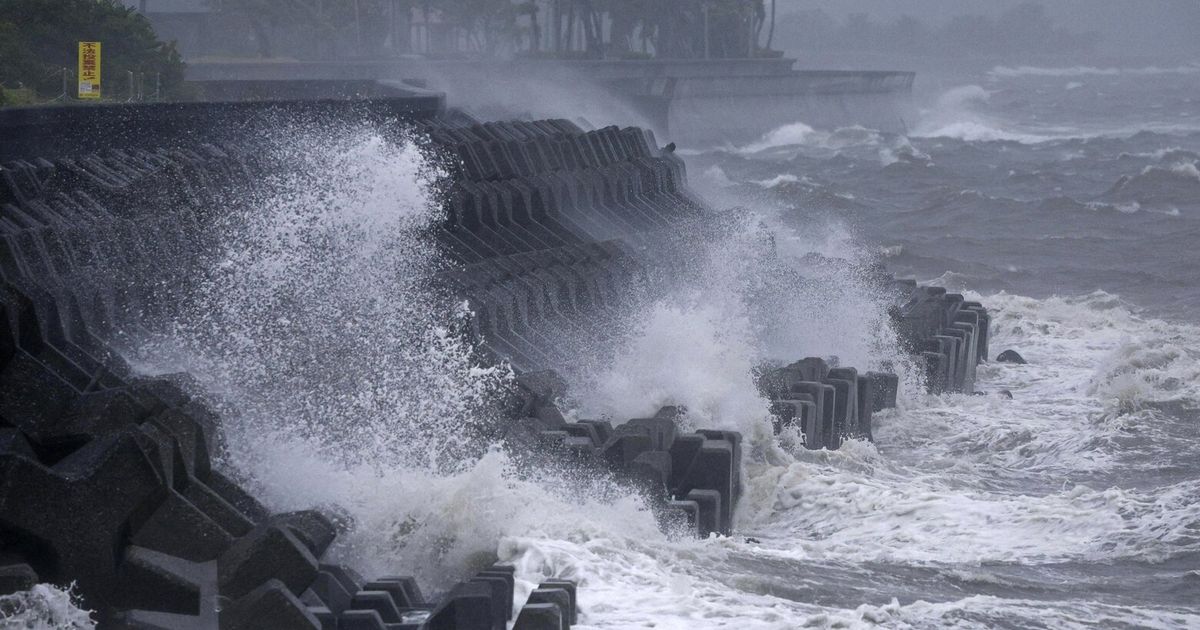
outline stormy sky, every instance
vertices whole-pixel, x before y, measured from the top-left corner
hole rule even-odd
[[[1045,0],[1041,2],[1059,26],[1080,31],[1095,31],[1103,37],[1099,51],[1111,56],[1184,56],[1200,54],[1200,0]],[[777,0],[779,12],[820,9],[839,19],[853,13],[868,13],[875,19],[886,21],[908,14],[932,25],[944,24],[957,14],[974,13],[994,16],[1029,0]]]

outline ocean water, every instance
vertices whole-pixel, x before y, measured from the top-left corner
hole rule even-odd
[[[785,442],[747,466],[748,494],[743,500],[737,536],[652,547],[628,537],[603,544],[520,538],[519,560],[587,576],[587,622],[594,627],[1200,628],[1200,272],[1200,64],[1149,68],[1001,67],[972,75],[935,78],[906,134],[886,134],[860,127],[820,131],[799,120],[745,144],[684,149],[693,185],[719,205],[743,204],[770,218],[785,251],[883,260],[895,273],[965,291],[992,309],[993,355],[1011,347],[1024,355],[1029,365],[989,364],[980,367],[979,396],[926,396],[908,386],[901,408],[876,417],[875,444],[854,443],[836,452],[797,452]],[[817,319],[806,323],[845,344],[855,336]],[[796,309],[811,308],[812,296],[800,296]]]
[[[583,479],[569,470],[532,469],[495,441],[488,407],[511,375],[484,367],[461,333],[462,307],[416,280],[447,265],[419,239],[422,227],[436,219],[438,169],[417,138],[387,140],[368,130],[322,130],[280,141],[279,162],[305,158],[247,196],[168,334],[130,340],[145,372],[192,371],[224,406],[231,450],[221,463],[277,510],[320,508],[340,514],[347,528],[332,553],[365,574],[414,574],[432,591],[496,560],[517,565],[518,603],[546,576],[579,582],[580,628],[1200,628],[1200,246],[1200,64],[1139,68],[1007,67],[927,79],[906,135],[861,128],[814,129],[801,119],[744,144],[682,147],[693,189],[738,221],[725,237],[696,245],[694,270],[665,293],[646,297],[609,339],[579,343],[580,364],[564,407],[573,416],[630,419],[669,404],[687,405],[689,427],[739,429],[746,437],[744,489],[734,536],[695,540],[659,529],[643,498],[606,479]],[[992,354],[1012,347],[1030,363],[981,365],[976,396],[924,394],[884,324],[887,304],[855,280],[853,264],[879,260],[897,273],[963,291],[992,310]],[[835,452],[803,450],[795,435],[776,436],[748,371],[763,360],[790,360],[831,354],[864,370],[891,360],[903,373],[900,407],[875,416],[875,443],[851,441]],[[1,604],[49,627],[84,627],[63,592],[42,587]],[[316,184],[309,172],[345,174]],[[765,237],[780,256],[763,257]]]

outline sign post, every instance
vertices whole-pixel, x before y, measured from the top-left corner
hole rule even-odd
[[[78,99],[99,99],[101,95],[101,42],[78,42]]]

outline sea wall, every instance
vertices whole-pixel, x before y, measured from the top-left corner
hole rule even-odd
[[[225,192],[262,175],[248,131],[282,124],[283,107],[217,106],[207,110],[177,106],[56,110],[39,115],[79,125],[25,126],[38,112],[6,117],[9,158],[18,146],[46,146],[49,158],[27,153],[0,166],[0,313],[0,559],[3,593],[25,590],[40,582],[74,586],[103,628],[308,628],[505,628],[561,628],[576,617],[574,584],[547,580],[515,609],[513,567],[490,566],[443,592],[425,593],[411,577],[361,576],[324,558],[345,524],[338,515],[313,512],[271,513],[243,487],[211,464],[225,450],[220,417],[198,394],[202,388],[185,374],[146,378],[130,366],[118,342],[123,326],[170,319],[172,305],[211,229],[206,223]],[[288,121],[316,117],[357,118],[383,125],[403,111],[407,120],[439,115],[428,101],[356,103],[303,103],[287,111]],[[111,135],[107,149],[94,153],[83,130],[109,130],[124,125],[133,132]],[[84,134],[79,153],[65,149],[73,134]]]
[[[381,61],[237,61],[200,61],[189,63],[187,77],[213,99],[221,94],[222,85],[253,84],[285,86],[304,77],[325,80],[418,80],[449,95],[453,102],[494,118],[518,116],[584,118],[590,120],[620,120],[654,129],[662,137],[686,144],[715,144],[752,140],[780,126],[797,122],[828,129],[858,124],[885,131],[902,131],[914,112],[910,100],[915,73],[889,70],[793,70],[796,60],[784,58],[747,59],[548,60],[446,60],[408,59]]]
[[[149,379],[129,364],[122,328],[155,318],[166,321],[213,233],[214,207],[229,202],[228,192],[265,175],[252,130],[289,125],[297,119],[358,119],[422,134],[447,165],[444,217],[426,235],[455,267],[427,280],[465,299],[474,313],[470,331],[492,361],[510,364],[516,374],[503,434],[509,445],[640,487],[656,504],[663,523],[684,524],[699,536],[731,533],[741,488],[742,437],[731,431],[680,429],[678,407],[621,422],[565,419],[557,404],[568,392],[559,373],[580,359],[567,339],[608,335],[605,323],[630,307],[634,291],[655,293],[685,262],[678,235],[701,240],[722,230],[722,221],[687,188],[684,163],[639,128],[586,130],[564,119],[484,123],[424,97],[286,104],[109,107],[23,112],[0,117],[5,143],[0,171],[0,267],[5,325],[0,330],[0,593],[24,589],[37,582],[76,583],[84,602],[108,628],[503,628],[511,620],[517,629],[566,628],[576,618],[575,585],[549,579],[526,601],[515,602],[512,567],[491,566],[442,593],[422,593],[412,578],[385,576],[368,579],[322,559],[347,526],[336,514],[311,511],[273,514],[215,464],[226,447],[220,416],[205,400],[201,386],[184,374]],[[835,448],[847,437],[870,437],[872,413],[895,405],[898,382],[894,373],[858,371],[825,358],[807,358],[790,365],[765,366],[758,379],[780,427],[799,424],[809,448]],[[869,281],[892,297],[894,323],[934,391],[972,391],[975,365],[987,355],[987,314],[979,304],[872,269]]]
[[[133,103],[0,109],[0,161],[51,159],[66,156],[79,156],[115,148],[169,147],[182,142],[214,144],[255,135],[255,130],[267,126],[288,124],[295,121],[346,118],[379,121],[436,117],[446,109],[444,95],[403,84],[350,80],[316,82],[296,80],[271,85],[272,92],[293,93],[299,98],[284,105],[270,100],[242,100],[256,95],[243,86],[239,89],[216,84],[217,98],[228,95],[232,100],[218,102]]]

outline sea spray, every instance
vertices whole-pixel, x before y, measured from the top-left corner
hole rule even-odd
[[[641,496],[603,476],[585,480],[569,471],[542,466],[532,470],[513,460],[508,451],[496,446],[452,473],[406,468],[381,468],[368,461],[356,466],[331,462],[318,453],[293,450],[265,452],[269,460],[260,465],[260,481],[272,491],[273,500],[280,509],[297,509],[315,506],[335,506],[354,518],[354,526],[333,551],[337,558],[369,574],[387,574],[399,571],[416,576],[426,588],[440,589],[495,562],[510,560],[500,542],[511,536],[541,541],[611,539],[667,542],[668,536],[659,530],[658,521]],[[530,566],[518,574],[519,579],[532,580],[534,575],[577,580],[575,571],[551,565]],[[581,599],[587,604],[586,588],[581,584]]]
[[[402,497],[408,506],[430,506],[441,493],[456,496],[437,480],[475,472],[475,482],[504,470],[478,467],[498,429],[494,421],[512,376],[505,366],[485,363],[469,330],[471,314],[463,302],[429,282],[431,276],[450,267],[425,233],[441,217],[438,190],[442,172],[414,136],[385,137],[369,126],[344,129],[303,128],[267,141],[267,176],[244,187],[242,203],[223,209],[216,248],[196,272],[184,306],[164,334],[143,339],[138,350],[159,363],[142,365],[147,371],[187,370],[199,378],[221,411],[227,450],[221,462],[276,510],[316,507],[334,511],[350,530],[332,551],[371,574],[411,572],[432,585],[445,585],[470,565],[448,548],[430,543],[440,530],[454,538],[453,523],[438,522],[427,513],[400,510],[387,497]],[[410,553],[417,548],[442,549],[446,563]],[[456,540],[495,545],[465,534]]]
[[[38,584],[29,590],[0,596],[0,628],[8,629],[39,630],[90,630],[96,626],[88,610],[80,608],[72,588],[61,588],[48,584]]]
[[[245,201],[229,209],[209,265],[199,270],[185,309],[165,334],[142,342],[142,356],[168,357],[163,364],[144,369],[191,371],[211,391],[222,413],[228,451],[219,464],[232,471],[275,511],[317,508],[332,514],[345,528],[329,555],[369,575],[412,574],[428,589],[441,589],[497,560],[498,545],[505,537],[669,540],[644,497],[605,474],[589,478],[570,468],[521,461],[520,445],[504,446],[501,408],[513,384],[510,370],[483,359],[471,328],[473,314],[459,298],[441,290],[429,277],[451,268],[427,233],[441,217],[438,161],[414,137],[383,137],[371,128],[302,131],[270,142],[271,176],[247,187]],[[580,357],[599,350],[607,334],[573,339]]]
[[[604,356],[569,374],[575,414],[600,414],[616,422],[653,415],[660,407],[672,405],[685,407],[684,425],[689,428],[718,428],[742,432],[749,450],[748,463],[777,457],[779,446],[772,435],[770,406],[755,381],[759,369],[769,364],[785,364],[810,356],[837,357],[843,364],[865,370],[895,369],[903,375],[906,390],[917,390],[917,377],[888,322],[889,299],[869,279],[868,267],[874,255],[838,222],[808,223],[802,232],[786,221],[786,211],[756,202],[753,210],[732,207],[708,223],[721,225],[723,229],[689,232],[686,226],[679,230],[687,264],[654,284],[658,290],[631,308],[623,326],[629,333],[604,354],[590,347],[584,356]],[[787,435],[783,441],[794,446],[801,443],[798,435]]]
[[[519,591],[550,575],[580,579],[585,626],[681,628],[912,627],[1195,627],[1197,532],[1195,352],[1200,343],[1194,327],[1140,311],[1114,293],[1188,320],[1195,315],[1189,223],[1196,207],[1180,197],[1181,217],[1115,211],[1126,206],[1092,202],[1121,176],[1195,160],[1196,136],[1138,133],[1152,107],[1131,106],[1116,93],[1094,104],[1125,116],[1086,138],[1027,144],[914,137],[909,141],[939,167],[879,155],[878,149],[777,162],[725,155],[719,165],[735,192],[790,172],[799,180],[775,185],[770,198],[794,196],[778,210],[749,203],[758,214],[795,219],[800,230],[775,232],[776,251],[809,275],[855,278],[850,266],[829,265],[823,258],[861,260],[854,230],[814,222],[800,178],[859,199],[844,220],[892,251],[888,267],[929,279],[942,274],[960,287],[1007,286],[1010,292],[966,295],[989,304],[996,319],[992,353],[1012,346],[1030,359],[1029,365],[981,365],[977,396],[926,396],[911,388],[902,408],[875,415],[876,445],[853,439],[837,451],[786,450],[749,461],[736,535],[694,542],[665,536],[637,496],[604,489],[604,480],[581,494],[572,481],[520,467],[505,451],[472,444],[460,465],[440,447],[417,453],[415,468],[378,466],[369,448],[355,467],[352,439],[319,431],[264,446],[254,467],[274,509],[341,504],[353,529],[339,553],[374,575],[422,564],[424,583],[445,583],[428,564],[471,565],[497,558],[518,566]],[[639,302],[615,348],[654,348],[625,333],[705,324],[703,356],[762,357],[763,327],[754,307],[771,301],[689,278],[677,293],[691,299]],[[438,300],[446,308],[420,339],[431,357],[472,353],[461,304]],[[841,318],[867,285],[829,283],[827,293],[811,284],[761,284],[806,305],[834,298]],[[847,334],[854,348],[869,348],[872,316],[802,330],[819,342]],[[442,373],[452,383],[487,371],[484,362],[470,360]],[[1028,98],[1039,117],[1041,96],[1006,85],[992,99]],[[674,400],[706,393],[687,382],[662,387]],[[1195,102],[1182,74],[1178,104]],[[727,396],[751,392],[740,377]],[[240,384],[207,382],[226,395]],[[778,343],[778,355],[794,359],[795,350]],[[1177,115],[1166,93],[1163,118]],[[308,143],[295,156],[332,143]],[[1177,145],[1193,154],[1165,156]],[[595,406],[624,402],[601,396]],[[1006,104],[987,104],[990,116]],[[229,257],[215,255],[210,270]],[[1154,99],[1162,92],[1136,88]]]
[[[1168,171],[1173,163],[1194,161],[1197,139],[1185,122],[1195,119],[1195,79],[1181,72],[1155,85],[1147,75],[1095,77],[1064,101],[1061,77],[1035,85],[1020,76],[953,80],[993,92],[988,102],[972,97],[929,112],[929,130],[984,118],[979,141],[914,135],[906,140],[921,156],[847,150],[814,158],[796,150],[752,156],[723,152],[688,155],[692,184],[709,199],[726,199],[786,172],[856,196],[863,206],[841,213],[875,247],[888,247],[889,269],[961,288],[989,287],[965,297],[986,303],[994,317],[991,358],[1012,347],[1031,360],[1027,366],[987,363],[979,367],[977,396],[927,396],[910,387],[901,408],[875,415],[875,444],[852,441],[837,451],[794,452],[794,461],[763,465],[749,474],[740,505],[739,537],[682,548],[511,539],[523,559],[593,575],[588,623],[609,627],[708,628],[882,627],[1179,628],[1198,626],[1196,549],[1196,379],[1192,374],[1200,338],[1195,328],[1193,195],[1174,198],[1180,218],[1116,210],[1136,207],[1096,202],[1123,174],[1135,178],[1149,165]],[[834,255],[840,241],[815,216],[806,191],[782,183],[761,196],[718,204],[746,203],[762,214],[795,218],[798,230],[777,237],[780,252],[794,239],[798,259],[812,250]],[[1004,133],[1023,137],[1046,142],[992,143]],[[1065,212],[1051,197],[1077,199]],[[1172,176],[1170,194],[1190,180]],[[1104,98],[1091,94],[1103,82]]]
[[[637,495],[620,490],[583,492],[569,475],[524,469],[486,439],[456,442],[458,426],[485,428],[491,384],[475,391],[470,383],[504,382],[474,356],[461,304],[394,269],[439,269],[439,260],[420,239],[422,221],[378,222],[368,207],[378,195],[351,193],[335,216],[306,221],[310,200],[280,211],[264,230],[240,229],[234,234],[268,234],[266,238],[228,240],[239,248],[219,259],[217,279],[197,292],[196,304],[213,306],[221,324],[179,329],[240,333],[233,353],[216,353],[226,396],[243,396],[234,368],[243,360],[253,378],[286,373],[296,385],[317,374],[311,363],[343,356],[326,350],[343,346],[366,354],[400,340],[411,345],[394,364],[408,370],[405,357],[422,356],[438,378],[394,383],[395,388],[327,400],[311,397],[298,409],[268,387],[254,415],[278,408],[287,414],[232,421],[248,432],[286,428],[257,441],[254,453],[233,451],[228,462],[253,479],[276,510],[332,505],[351,527],[333,554],[370,573],[415,572],[426,585],[442,586],[495,559],[514,562],[525,587],[548,575],[578,578],[588,623],[629,626],[631,603],[640,617],[668,626],[699,606],[717,620],[744,620],[747,627],[780,627],[798,620],[857,615],[788,600],[787,592],[753,579],[752,563],[794,559],[835,565],[849,558],[916,563],[944,550],[937,543],[951,540],[955,558],[1006,558],[1040,551],[1002,538],[989,546],[974,545],[970,534],[991,518],[1004,524],[1013,541],[1046,532],[1078,536],[1077,552],[1089,552],[1104,535],[1124,535],[1113,513],[1146,507],[1148,500],[1081,488],[1066,496],[997,503],[984,488],[950,492],[922,467],[856,440],[835,453],[773,448],[766,409],[750,374],[757,361],[837,353],[845,364],[865,366],[900,354],[886,324],[886,302],[859,271],[872,256],[843,225],[810,225],[802,232],[786,227],[786,213],[732,211],[718,233],[681,230],[689,261],[661,294],[636,304],[609,350],[582,345],[579,355],[610,353],[609,369],[582,373],[580,414],[606,409],[615,421],[652,412],[654,404],[686,404],[692,425],[740,427],[751,439],[739,530],[760,536],[756,545],[737,538],[689,542],[661,534],[654,515]],[[971,449],[950,439],[927,444],[945,413],[938,400],[911,393],[909,408],[879,417],[888,444],[910,443],[940,475],[937,447]],[[338,321],[339,327],[318,330],[316,352],[290,339],[254,338],[285,305],[292,310],[282,326]],[[417,306],[436,305],[438,316],[398,330],[419,333],[402,339],[371,325],[404,323]],[[444,386],[406,401],[391,396],[411,382]],[[453,423],[412,426],[426,409],[448,410]],[[356,377],[385,378],[352,359],[335,365]],[[889,513],[905,526],[891,533],[879,529],[871,514]],[[1096,515],[1089,530],[1067,518],[1083,510]],[[415,305],[411,311],[380,303],[384,293]],[[357,160],[374,168],[394,168],[397,160]],[[941,523],[945,536],[919,531],[929,521]],[[417,183],[416,168],[389,175]],[[480,401],[480,407],[439,406],[464,399]],[[678,344],[655,346],[668,333]],[[972,416],[963,425],[987,427]]]
[[[1026,143],[1037,143],[1053,139],[1053,134],[1020,132],[1006,128],[1003,122],[984,110],[993,93],[978,85],[965,85],[953,88],[941,94],[933,105],[923,111],[920,119],[912,131],[911,136],[922,138],[951,138],[969,142],[1004,141]]]
[[[429,276],[448,267],[423,232],[439,217],[435,191],[439,174],[412,139],[389,140],[368,129],[283,139],[274,147],[272,176],[253,189],[245,212],[229,217],[216,264],[203,272],[186,315],[177,322],[174,340],[185,345],[191,360],[202,364],[197,373],[219,385],[238,412],[224,424],[232,445],[246,445],[248,462],[267,434],[274,439],[312,438],[327,445],[335,458],[339,446],[349,461],[428,468],[454,467],[468,445],[459,441],[483,431],[491,398],[506,378],[500,368],[484,368],[464,333],[469,315],[458,300],[430,284]]]

